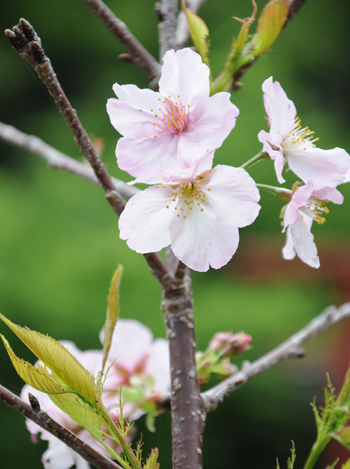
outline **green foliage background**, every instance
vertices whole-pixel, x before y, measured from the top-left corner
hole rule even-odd
[[[44,163],[31,155],[0,142],[0,311],[14,322],[49,334],[57,339],[71,339],[82,349],[100,347],[98,333],[104,322],[109,281],[118,262],[124,265],[121,295],[121,316],[135,318],[150,326],[156,337],[165,335],[160,309],[160,290],[142,257],[128,249],[118,237],[117,220],[99,189],[71,175],[48,169]],[[349,84],[350,70],[348,56],[350,4],[344,0],[309,0],[273,46],[271,52],[259,60],[242,79],[244,87],[231,97],[241,111],[235,129],[216,154],[216,162],[238,166],[261,150],[256,134],[265,126],[261,83],[271,75],[280,82],[290,98],[294,100],[303,124],[314,130],[322,148],[342,147],[350,150]],[[340,291],[333,272],[322,264],[323,255],[335,247],[345,259],[339,268],[348,271],[350,186],[341,186],[345,201],[342,207],[332,206],[325,226],[313,228],[321,260],[320,272],[305,267],[300,276],[292,275],[301,261],[285,262],[275,275],[265,275],[270,265],[259,264],[259,275],[249,276],[236,260],[244,257],[235,257],[223,270],[193,275],[198,348],[203,350],[216,330],[242,330],[253,335],[253,349],[242,358],[253,361],[299,329],[329,304],[350,300],[348,283]],[[348,347],[337,357],[336,350],[345,339],[350,326],[342,325],[307,345],[307,359],[282,364],[250,383],[227,399],[219,411],[208,416],[204,442],[204,463],[206,467],[220,466],[274,468],[277,456],[282,466],[289,455],[291,438],[296,442],[297,468],[303,461],[316,433],[309,403],[314,395],[321,396],[327,370],[340,385],[340,376],[349,359]],[[105,101],[113,95],[112,83],[134,83],[147,88],[147,80],[136,67],[117,60],[123,49],[80,0],[6,0],[0,5],[0,25],[2,30],[14,26],[22,16],[33,24],[65,90],[88,132],[105,140],[104,160],[110,173],[125,180],[129,178],[116,167],[114,152],[118,135],[111,125],[105,110]],[[79,160],[80,156],[64,120],[33,71],[13,52],[4,35],[0,41],[0,120],[38,137]],[[209,27],[211,40],[211,62],[215,77],[223,66],[232,36],[238,32],[238,25],[231,16],[244,18],[252,14],[250,1],[207,0],[200,12]],[[47,444],[32,445],[22,417],[0,404],[0,450],[1,468],[41,468],[40,457]],[[279,223],[280,201],[262,193],[262,209],[256,224],[240,231],[242,241],[238,253],[250,251],[254,259],[254,246],[266,246],[270,252],[279,254],[284,242]],[[157,22],[153,0],[110,0],[106,2],[154,56],[158,56]],[[141,419],[137,424],[144,437],[146,454],[154,445],[160,448],[160,462],[163,469],[171,468],[170,416],[164,415],[157,420],[157,434],[149,435]],[[4,349],[0,347],[1,381],[19,394],[22,383],[15,373]],[[270,162],[262,162],[250,171],[257,182],[275,184],[276,179]],[[5,327],[1,327],[17,354],[30,361],[34,359]],[[259,12],[266,2],[258,1]]]

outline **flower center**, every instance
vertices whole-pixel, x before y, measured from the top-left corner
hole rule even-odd
[[[326,220],[322,215],[325,215],[329,213],[329,210],[325,205],[331,201],[327,200],[320,200],[313,196],[311,196],[309,200],[309,203],[305,206],[300,208],[299,210],[303,212],[307,215],[314,219],[317,223],[322,225]]]
[[[177,217],[181,217],[185,219],[189,211],[196,209],[202,212],[204,211],[203,206],[206,200],[206,195],[202,188],[202,178],[200,177],[194,181],[190,181],[186,180],[179,184],[174,187],[174,191],[172,193],[172,203],[171,205],[177,213]],[[170,209],[170,204],[165,207]],[[207,190],[209,191],[212,189],[208,188]]]
[[[313,149],[317,146],[312,143],[320,139],[314,137],[314,131],[311,131],[307,125],[304,129],[301,125],[301,121],[300,118],[296,117],[294,124],[288,135],[281,144],[283,148],[288,147],[299,146],[303,145],[305,150],[312,144]]]
[[[154,115],[157,120],[153,125],[161,130],[167,134],[176,134],[184,131],[188,128],[190,105],[188,104],[187,106],[181,103],[180,95],[178,95],[178,101],[174,102],[170,96],[162,99],[158,98],[160,106],[157,111],[151,109],[151,111]],[[156,139],[157,135],[154,136]]]

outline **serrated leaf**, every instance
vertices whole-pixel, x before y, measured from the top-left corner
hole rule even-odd
[[[84,402],[75,394],[70,393],[68,394],[54,395],[50,395],[51,400],[64,412],[70,416],[78,425],[84,428],[90,432],[98,441],[102,441],[101,424],[101,420],[96,413],[88,404]]]
[[[256,57],[266,52],[271,45],[272,45],[279,35],[285,23],[289,10],[289,0],[271,0],[264,8],[259,18],[256,32],[254,35],[252,41],[255,58]]]
[[[107,358],[110,350],[113,334],[118,317],[119,313],[119,296],[120,284],[123,271],[123,267],[119,264],[113,275],[110,286],[107,302],[107,312],[104,330],[103,356],[103,360],[102,371],[103,372],[105,367]]]
[[[159,467],[159,463],[157,463],[159,452],[157,448],[153,449],[152,448],[151,454],[143,467],[143,469],[158,469]]]
[[[59,343],[52,338],[41,334],[26,327],[24,328],[15,324],[0,314],[0,318],[24,343],[53,373],[52,378],[57,377],[73,390],[91,402],[95,402],[95,397],[98,391],[93,379],[89,372],[84,368],[72,354]]]
[[[207,26],[203,19],[198,16],[187,8],[184,0],[180,0],[182,1],[182,8],[186,16],[190,32],[191,38],[193,42],[196,47],[198,52],[201,56],[204,63],[209,67],[209,62],[208,58],[209,50],[209,31]]]
[[[34,388],[42,392],[47,393],[61,393],[65,391],[65,390],[61,385],[57,383],[46,373],[42,370],[39,370],[29,363],[17,357],[11,348],[7,340],[4,336],[0,334],[2,340],[9,355],[15,369],[19,376],[28,384]]]

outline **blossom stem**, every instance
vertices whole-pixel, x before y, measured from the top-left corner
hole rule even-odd
[[[332,438],[326,438],[320,441],[317,440],[313,446],[311,450],[310,454],[305,464],[304,469],[313,469],[314,466],[319,457],[331,439]]]
[[[271,192],[279,198],[285,202],[289,203],[291,199],[292,195],[292,191],[288,189],[273,186],[262,184],[256,183],[257,188],[260,189],[270,192]]]
[[[268,159],[270,158],[268,154],[265,152],[262,151],[246,162],[242,165],[241,164],[241,168],[246,169],[251,166],[264,159]]]

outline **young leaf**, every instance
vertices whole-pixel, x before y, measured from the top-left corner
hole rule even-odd
[[[268,48],[272,45],[279,35],[285,23],[289,9],[289,0],[271,0],[265,7],[258,21],[257,29],[252,40],[254,55],[256,57],[266,52]]]
[[[73,390],[89,401],[94,403],[97,392],[97,388],[91,375],[77,360],[74,356],[59,343],[49,336],[45,336],[35,331],[16,325],[0,314],[0,318],[24,343],[53,373],[52,378],[57,377]]]
[[[118,265],[116,270],[113,275],[110,286],[107,302],[107,311],[106,320],[104,328],[103,358],[102,372],[103,372],[110,349],[114,330],[118,318],[119,312],[119,296],[120,284],[123,271],[123,267],[120,265]]]
[[[350,458],[342,467],[341,469],[350,469]]]
[[[152,449],[151,454],[143,467],[143,469],[159,469],[159,463],[157,463],[158,453],[159,455],[158,449]]]
[[[203,62],[209,67],[208,52],[209,54],[209,31],[207,26],[205,22],[198,16],[187,8],[184,0],[181,0],[182,4],[182,8],[186,16],[192,40],[202,58]]]
[[[49,375],[43,371],[39,370],[29,363],[19,358],[15,355],[8,342],[4,336],[0,334],[2,340],[9,355],[15,369],[19,376],[28,384],[34,388],[42,392],[47,393],[61,393],[65,392],[65,389],[53,379]]]

